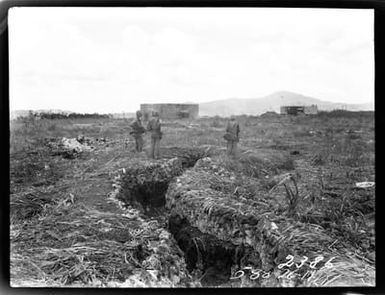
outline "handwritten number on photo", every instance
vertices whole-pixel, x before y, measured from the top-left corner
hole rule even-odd
[[[309,260],[307,256],[303,256],[303,258],[298,265],[296,264],[294,262],[294,256],[289,254],[286,258],[287,260],[286,262],[278,265],[278,269],[282,269],[282,268],[291,266],[295,264],[296,270],[292,271],[288,269],[282,274],[278,276],[278,279],[286,277],[288,280],[300,275],[297,272],[300,268],[304,266],[307,261]],[[248,279],[255,280],[261,277],[265,279],[270,278],[271,274],[270,272],[266,272],[260,269],[254,269],[250,266],[246,266],[241,270],[236,271],[230,279],[238,279],[242,278],[245,274],[245,270],[251,271],[251,275]],[[310,276],[306,279],[310,279],[315,275],[316,270],[314,270],[319,262],[325,259],[323,256],[317,256],[314,261],[309,264],[311,269],[314,269],[310,271],[309,270],[302,276],[302,280],[306,278],[306,276],[310,274]],[[333,266],[332,261],[337,257],[332,257],[325,263],[321,269],[328,268],[332,268]]]
[[[268,272],[264,274],[263,273],[262,278],[264,278],[265,279],[270,278],[271,274],[272,273]]]
[[[229,279],[238,279],[244,276],[244,271],[242,270],[237,270],[239,271],[235,272],[234,276]]]
[[[251,271],[252,275],[250,275],[250,279],[252,280],[256,280],[255,279],[259,278],[260,274],[260,272],[263,270],[259,269],[255,269],[257,270],[253,270]]]
[[[312,279],[314,275],[316,272],[317,271],[311,271],[311,274],[309,278],[308,279],[308,280]]]
[[[293,265],[294,264],[293,259],[294,261],[294,257],[293,255],[289,255],[285,258],[289,260],[288,262],[284,263],[278,265],[278,269],[281,269],[286,266],[289,267]]]
[[[310,263],[310,268],[314,269],[318,263],[324,259],[324,258],[323,256],[320,256],[316,257],[314,261]]]
[[[303,256],[304,258],[299,265],[297,263],[296,265],[297,269],[301,268],[305,263],[308,259],[308,257],[307,256]]]
[[[304,279],[306,276],[307,275],[309,274],[309,271],[305,271],[307,272],[302,276],[301,280],[305,280]]]
[[[291,271],[288,269],[287,268],[286,272],[278,276],[278,279],[283,278]]]
[[[330,262],[336,258],[337,257],[333,257],[327,261],[324,266],[324,267],[328,268],[332,268],[333,266],[334,265]]]

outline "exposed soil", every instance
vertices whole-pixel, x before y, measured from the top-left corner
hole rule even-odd
[[[236,270],[253,261],[253,267],[271,268],[293,251],[304,254],[302,243],[308,243],[314,253],[324,247],[334,253],[344,253],[335,264],[339,267],[334,273],[320,273],[320,281],[330,283],[341,274],[353,278],[345,284],[372,285],[374,277],[373,273],[375,257],[374,220],[374,188],[361,189],[354,186],[359,181],[375,181],[371,152],[361,153],[366,148],[370,151],[370,132],[353,138],[350,134],[341,144],[337,132],[333,137],[323,130],[313,136],[306,129],[300,137],[269,134],[262,139],[266,127],[262,124],[247,129],[244,135],[242,155],[239,161],[224,161],[214,169],[213,165],[206,170],[193,171],[194,164],[210,152],[210,147],[197,148],[168,146],[161,149],[163,159],[159,161],[149,160],[145,153],[135,154],[126,140],[118,136],[91,142],[93,149],[75,153],[61,152],[37,141],[28,143],[29,147],[11,155],[11,286],[182,287],[219,286],[240,286],[228,280]],[[261,216],[276,215],[276,223],[285,234],[290,251],[280,251],[271,239],[261,235],[263,241],[257,251],[239,243],[235,235],[227,240],[221,229],[234,222],[234,214],[245,210],[252,210],[238,219],[253,226],[259,222],[263,233],[264,223],[259,220]],[[177,210],[185,206],[191,218],[165,208],[167,191],[172,188],[174,197],[186,197],[178,192],[178,185],[183,185],[191,194]],[[297,181],[299,194],[297,207],[288,214],[287,188],[295,192],[292,182],[278,185],[288,170]],[[221,139],[222,128],[210,128],[208,132],[213,132],[206,142]],[[199,229],[199,220],[209,216],[217,219],[206,228]],[[252,282],[249,286],[286,286],[265,280]],[[176,157],[180,163],[165,170],[158,165]],[[353,139],[358,149],[345,154],[342,149],[353,147]],[[253,233],[245,232],[241,239],[253,239]],[[216,143],[215,154],[223,154],[220,144]],[[142,163],[147,163],[146,173],[141,174]],[[276,128],[296,127],[277,124]],[[255,206],[259,210],[257,215],[251,212]],[[115,186],[118,181],[123,185],[120,189]],[[200,146],[197,140],[190,146]],[[234,200],[239,202],[233,211]],[[304,286],[315,286],[304,281]],[[353,258],[347,264],[345,257]]]

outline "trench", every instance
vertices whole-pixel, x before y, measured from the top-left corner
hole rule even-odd
[[[230,281],[232,266],[236,265],[241,266],[241,260],[247,250],[250,252],[253,249],[237,246],[229,242],[220,240],[214,236],[206,233],[202,233],[199,229],[190,225],[187,220],[177,215],[171,215],[169,218],[168,229],[173,236],[179,247],[185,254],[185,259],[187,266],[187,270],[191,273],[195,272],[199,274],[199,280],[202,286],[213,286],[226,285]]]
[[[166,202],[165,197],[168,187],[168,182],[160,182],[158,183],[152,183],[149,187],[148,185],[144,186],[139,186],[132,190],[132,194],[136,196],[134,201],[136,206],[143,210],[144,215],[148,217],[160,217],[166,211],[165,206]]]
[[[175,205],[166,203],[166,195],[172,182],[171,192],[177,192],[170,195],[170,203],[174,202],[178,197],[178,182],[174,183],[175,178],[181,175],[187,170],[195,165],[196,161],[183,162],[179,165],[168,165],[165,170],[162,163],[157,167],[162,169],[157,170],[150,165],[133,169],[127,169],[130,173],[125,173],[126,179],[122,178],[120,190],[122,196],[117,198],[133,207],[141,208],[145,219],[155,218],[163,228],[171,234],[171,244],[179,248],[183,254],[186,268],[183,267],[183,273],[187,269],[193,281],[199,281],[203,287],[257,287],[262,286],[277,287],[292,286],[292,284],[303,284],[298,279],[280,278],[275,271],[279,261],[285,259],[290,252],[285,244],[281,247],[281,239],[277,241],[264,231],[253,231],[243,239],[239,240],[236,235],[232,236],[232,232],[225,232],[221,234],[225,239],[229,237],[234,243],[219,239],[215,236],[217,232],[212,231],[213,235],[200,231],[197,227],[192,226],[189,222],[198,224],[203,228],[208,225],[200,223],[186,215],[188,220],[174,212],[178,212],[182,215],[194,212],[203,213],[199,210],[184,210],[183,204],[179,203],[172,209],[167,209]],[[272,276],[250,282],[251,276],[244,276],[240,284],[230,278],[237,270],[246,269],[262,269],[268,273],[273,270]],[[223,215],[221,224],[226,228],[226,220],[231,220],[232,215]],[[256,233],[255,240],[248,242],[246,239]],[[219,226],[213,218],[209,220],[215,227]],[[324,245],[327,239],[321,235],[321,240]],[[298,238],[302,237],[302,231],[299,227]],[[313,251],[314,243],[310,246],[308,251]],[[296,233],[290,233],[289,240],[293,235],[296,239]],[[304,228],[303,233],[307,233],[308,229]],[[248,216],[247,223],[252,224]],[[251,215],[253,222],[256,215]],[[192,201],[184,204],[194,204]],[[189,197],[195,197],[192,193]],[[197,202],[198,206],[203,202]],[[240,222],[244,221],[239,218]]]
[[[151,184],[137,185],[129,184],[130,190],[125,192],[126,196],[122,201],[142,210],[145,218],[154,218],[158,220],[168,232],[170,232],[180,250],[184,253],[184,257],[188,271],[192,277],[200,282],[203,287],[216,286],[228,286],[232,272],[232,267],[238,267],[240,270],[241,260],[247,252],[254,252],[251,248],[246,248],[217,238],[213,235],[201,232],[198,228],[191,226],[187,220],[178,215],[172,214],[165,207],[166,201],[165,197],[169,183],[177,176],[175,176],[166,181],[152,182]],[[181,174],[187,169],[193,166],[198,159],[194,163],[190,162],[188,164],[184,163]]]

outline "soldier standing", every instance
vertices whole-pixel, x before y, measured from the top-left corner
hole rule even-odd
[[[153,112],[152,117],[147,126],[147,130],[151,132],[151,140],[150,157],[158,160],[159,156],[160,141],[162,137],[161,126],[161,125],[158,112]]]
[[[227,142],[227,154],[230,156],[235,156],[237,151],[237,144],[239,141],[239,136],[240,130],[238,122],[236,121],[234,116],[231,116],[230,120],[228,122],[226,129],[226,133],[224,136]]]
[[[142,124],[141,117],[142,117],[142,113],[139,111],[137,111],[136,114],[136,119],[131,125],[131,129],[133,130],[129,133],[134,137],[136,145],[136,151],[138,152],[142,152],[143,148],[144,141],[142,136],[146,131]]]

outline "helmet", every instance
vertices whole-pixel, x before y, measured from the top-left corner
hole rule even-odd
[[[136,117],[142,117],[142,112],[138,110],[136,113]]]

